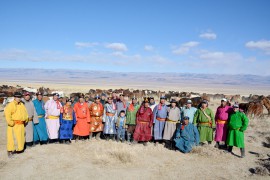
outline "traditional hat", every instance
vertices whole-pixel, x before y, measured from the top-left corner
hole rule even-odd
[[[24,95],[24,96],[28,96],[29,95],[30,97],[30,93],[29,92],[25,92]]]
[[[222,98],[221,101],[227,102],[227,99],[226,98]]]
[[[150,97],[149,99],[153,99],[154,101],[154,97]]]
[[[135,97],[133,97],[132,100],[137,100],[137,98]]]
[[[176,103],[178,102],[174,99],[171,99],[170,103]]]
[[[239,104],[235,103],[233,106],[233,108],[239,108]]]
[[[37,92],[36,95],[36,96],[41,95],[43,94],[41,92]]]
[[[189,120],[189,117],[188,116],[184,116],[183,119],[184,120]]]
[[[107,94],[103,93],[100,95],[106,97],[106,95]]]
[[[51,95],[56,96],[60,97],[59,96],[59,94],[58,93],[54,93]]]
[[[208,104],[208,101],[207,100],[203,100],[202,103],[207,104]]]
[[[14,95],[14,97],[21,98],[22,96],[23,95],[19,92],[15,92]]]
[[[165,96],[161,96],[160,99],[161,100],[162,99],[166,99]]]
[[[187,104],[192,104],[192,102],[189,98],[189,100],[187,100]]]
[[[148,97],[144,97],[144,103],[149,103],[149,98]]]
[[[110,97],[109,95],[107,99],[109,100],[113,100],[113,98],[110,94]]]
[[[97,95],[96,94],[95,99],[100,99],[100,97],[101,96]]]
[[[70,99],[68,99],[67,102],[71,102],[72,104],[72,100]]]

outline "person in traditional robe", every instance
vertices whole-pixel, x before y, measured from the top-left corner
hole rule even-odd
[[[245,157],[245,152],[244,133],[248,126],[249,120],[246,115],[242,112],[239,111],[239,106],[240,105],[236,104],[234,105],[233,106],[233,113],[229,116],[228,131],[227,142],[226,140],[228,147],[228,152],[232,153],[233,146],[240,148],[241,155],[241,159]]]
[[[115,91],[112,93],[113,103],[116,104],[119,100],[119,99]]]
[[[106,103],[106,95],[107,94],[103,93],[102,92],[100,102],[102,104],[103,108]]]
[[[174,149],[174,141],[173,141],[176,129],[176,124],[180,122],[180,110],[177,106],[177,103],[175,99],[172,99],[170,103],[171,103],[171,107],[168,107],[168,113],[167,118],[165,124],[164,132],[163,134],[163,138],[165,141],[165,147],[169,149]]]
[[[150,97],[150,102],[149,106],[154,113],[154,109],[156,105],[154,97]]]
[[[31,96],[29,92],[25,92],[24,94],[24,98],[22,100],[27,110],[28,116],[28,120],[25,124],[25,139],[26,137],[25,144],[26,148],[32,147],[33,145],[34,128],[34,124],[38,124],[39,122],[39,120],[33,103],[31,99]]]
[[[76,136],[76,142],[79,138],[80,139],[84,140],[89,137],[90,131],[89,133],[90,127],[90,114],[89,110],[88,105],[85,101],[84,96],[82,93],[79,98],[79,102],[78,102],[74,105],[74,109],[76,116],[76,125],[75,125],[73,134]]]
[[[119,99],[119,101],[117,101],[116,106],[118,114],[119,117],[121,111],[125,111],[125,114],[128,106],[129,106],[129,102],[125,100],[125,99],[123,94],[120,94]]]
[[[127,139],[128,143],[131,143],[131,139],[133,136],[136,126],[136,114],[138,110],[140,107],[139,103],[138,105],[137,102],[137,98],[132,98],[132,103],[130,103],[127,109],[126,119],[126,123],[128,127],[127,130]]]
[[[5,116],[7,124],[7,149],[8,157],[12,157],[14,153],[18,153],[23,152],[25,143],[25,129],[24,124],[29,121],[28,120],[28,114],[26,109],[24,105],[21,101],[22,94],[18,92],[14,92],[14,100],[7,105],[4,111]],[[17,143],[17,147],[15,149],[14,137]]]
[[[105,104],[104,108],[103,121],[105,124],[103,132],[104,136],[105,134],[106,140],[112,139],[113,140],[115,140],[116,130],[115,124],[118,116],[116,105],[113,103],[113,99],[112,97],[108,97],[108,103]]]
[[[176,148],[180,151],[184,153],[187,153],[191,151],[193,147],[199,145],[200,140],[199,133],[197,127],[190,123],[189,122],[189,117],[187,116],[185,116],[182,121],[182,122],[177,129],[175,140],[174,138]]]
[[[48,135],[49,139],[49,143],[58,143],[60,122],[59,120],[61,107],[62,107],[61,103],[58,101],[59,95],[58,93],[54,93],[53,95],[53,99],[49,100],[45,103],[45,112],[46,112],[45,116],[47,128]]]
[[[103,119],[102,119],[104,108],[101,102],[100,101],[100,96],[96,95],[98,96],[95,96],[95,102],[92,103],[89,108],[90,116],[90,132],[89,139],[95,138],[96,140],[100,140],[101,135],[101,131],[102,133],[104,127],[103,123]]]
[[[126,121],[125,111],[122,110],[120,113],[119,117],[118,117],[116,122],[117,138],[117,142],[122,141],[120,142],[125,142],[125,132],[127,128]]]
[[[197,110],[197,108],[193,107],[192,106],[192,102],[191,100],[187,100],[187,102],[186,106],[182,107],[181,112],[181,116],[183,117],[188,116],[189,118],[189,123],[193,123],[194,116]]]
[[[218,148],[220,147],[220,143],[221,141],[225,142],[227,138],[227,125],[230,112],[231,114],[233,110],[233,108],[232,107],[227,105],[227,99],[223,98],[221,101],[221,105],[217,108],[215,116],[216,128],[215,139],[216,143],[215,147]]]
[[[154,118],[154,135],[155,145],[162,142],[163,138],[163,134],[165,123],[166,117],[167,119],[168,108],[165,103],[165,98],[163,95],[160,99],[160,103],[155,107],[153,112]]]
[[[208,144],[211,144],[213,140],[213,130],[215,127],[215,123],[213,111],[209,108],[208,107],[208,102],[209,101],[203,100],[201,104],[201,105],[200,109],[197,110],[194,116],[193,124],[198,127],[198,130],[200,134],[200,142],[202,146],[207,140]]]
[[[72,106],[71,105],[72,101],[71,100],[67,100],[66,104],[61,108],[60,121],[59,138],[61,143],[71,144],[71,139],[73,139],[73,128],[76,123],[76,118],[75,111],[74,111]]]
[[[46,144],[47,144],[48,140],[48,135],[45,118],[45,108],[44,106],[45,104],[43,100],[42,101],[43,97],[41,92],[37,92],[36,94],[37,98],[33,102],[36,112],[38,116],[39,123],[35,124],[34,125],[34,143],[36,144],[40,143],[41,145]]]
[[[134,143],[141,142],[143,142],[145,146],[148,144],[146,143],[152,139],[151,127],[152,129],[153,124],[153,120],[154,118],[153,113],[150,107],[149,106],[149,99],[147,98],[145,98],[142,104],[137,112],[136,117],[136,126],[133,137],[134,139]]]

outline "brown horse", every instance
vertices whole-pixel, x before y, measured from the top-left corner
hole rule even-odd
[[[270,115],[270,100],[268,98],[264,97],[263,97],[261,101],[261,103],[265,106],[268,111],[268,115]]]
[[[262,117],[263,115],[263,106],[260,101],[252,101],[254,102],[250,102],[249,105],[247,112],[247,116],[252,117],[253,114],[254,118],[257,117]]]

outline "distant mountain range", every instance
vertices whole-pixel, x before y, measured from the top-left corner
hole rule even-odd
[[[178,73],[167,73],[123,72],[117,72],[86,70],[77,70],[55,69],[0,69],[0,81],[5,82],[24,82],[47,83],[88,85],[94,86],[95,85],[106,84],[107,87],[112,86],[117,86],[122,87],[122,86],[134,88],[145,87],[154,87],[151,89],[158,89],[156,88],[164,89],[164,87],[170,87],[174,89],[186,86],[211,89],[211,87],[215,88],[234,88],[236,92],[238,88],[242,88],[261,89],[265,91],[270,91],[270,76],[244,75],[233,75],[211,74]]]

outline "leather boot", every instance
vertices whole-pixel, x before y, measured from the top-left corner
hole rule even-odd
[[[245,148],[240,148],[241,156],[241,158],[244,158],[245,156]]]

